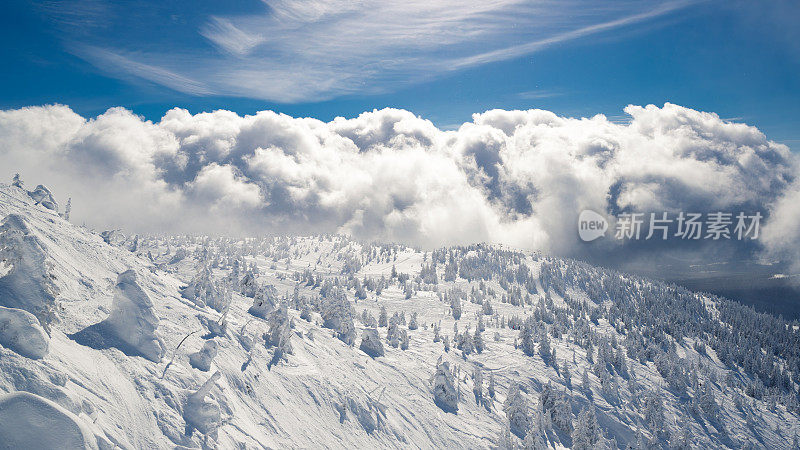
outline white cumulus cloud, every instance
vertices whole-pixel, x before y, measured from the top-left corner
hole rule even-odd
[[[716,115],[669,104],[626,107],[630,123],[616,124],[602,115],[586,118],[568,118],[543,110],[515,111],[493,110],[478,114],[454,131],[439,130],[434,124],[407,111],[386,108],[328,122],[265,111],[244,116],[228,111],[194,114],[173,108],[156,124],[116,107],[95,118],[83,118],[61,104],[0,111],[0,166],[20,173],[31,183],[45,183],[63,200],[72,195],[74,220],[100,227],[124,227],[132,231],[209,232],[345,232],[361,238],[400,241],[427,247],[469,242],[494,242],[574,256],[599,248],[605,251],[626,251],[626,246],[609,239],[590,247],[578,240],[575,222],[581,210],[590,209],[613,216],[621,211],[763,212],[766,216],[761,245],[747,249],[799,261],[798,160],[786,146],[771,141],[755,127],[722,120]]]

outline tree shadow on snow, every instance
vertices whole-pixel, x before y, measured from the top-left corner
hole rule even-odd
[[[66,335],[71,339],[77,343],[97,350],[102,350],[111,348],[115,348],[121,351],[128,356],[137,356],[146,357],[136,349],[118,338],[107,329],[107,325],[103,322],[99,322],[75,333]]]

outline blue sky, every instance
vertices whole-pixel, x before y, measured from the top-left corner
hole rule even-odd
[[[266,109],[327,120],[387,106],[407,109],[446,129],[471,119],[471,114],[493,108],[514,109],[542,108],[575,118],[600,113],[624,121],[623,107],[628,104],[662,104],[667,101],[757,126],[772,139],[800,150],[800,8],[797,2],[641,1],[604,2],[602,8],[591,2],[514,2],[408,2],[401,6],[383,2],[249,1],[226,5],[216,2],[113,2],[95,1],[5,2],[0,33],[7,44],[0,51],[5,67],[0,85],[0,109],[59,102],[67,104],[80,114],[94,116],[113,106],[124,106],[154,121],[175,105],[196,112],[225,108],[244,114]]]

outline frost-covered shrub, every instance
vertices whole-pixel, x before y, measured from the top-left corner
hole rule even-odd
[[[376,328],[365,328],[362,333],[362,340],[360,345],[360,349],[373,358],[381,356],[384,356],[384,349],[380,337]]]

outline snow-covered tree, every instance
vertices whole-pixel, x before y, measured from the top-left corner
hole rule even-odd
[[[335,331],[337,337],[348,345],[353,345],[356,337],[355,332],[355,327],[353,321],[353,309],[344,292],[338,288],[334,288],[327,296],[322,299],[321,315],[323,320],[323,326],[331,329]]]
[[[451,298],[451,302],[452,316],[456,321],[460,319],[462,312],[461,300],[459,295],[452,295]]]
[[[507,424],[502,427],[495,444],[498,450],[517,450],[516,439],[513,435],[510,430],[510,426]]]
[[[71,209],[71,196],[67,201],[64,212],[63,217],[66,221],[70,221]]]
[[[408,329],[410,330],[414,330],[418,329],[418,315],[416,311],[412,313],[411,318],[408,324]]]
[[[190,366],[202,371],[209,371],[213,360],[217,354],[218,350],[218,343],[213,339],[205,340],[203,347],[198,351],[189,355]]]
[[[15,173],[12,179],[12,186],[22,189],[24,189],[24,185],[22,181],[19,173]]]
[[[381,356],[384,356],[384,349],[380,337],[376,328],[365,328],[362,334],[362,340],[359,348],[370,356],[374,358]]]
[[[444,361],[443,362],[440,357],[434,377],[433,387],[434,401],[444,411],[456,413],[458,409],[458,397],[455,386],[455,377],[451,370],[448,362]]]
[[[519,334],[518,339],[519,345],[525,354],[529,356],[533,356],[536,351],[535,341],[533,336],[534,332],[533,328],[534,326],[532,320],[526,320],[522,326]]]
[[[378,320],[378,326],[381,327],[387,327],[388,323],[388,314],[385,306],[381,306],[381,307]]]
[[[477,327],[474,334],[473,339],[474,346],[475,350],[479,353],[482,353],[485,348],[485,344],[482,336],[481,329]]]
[[[482,403],[483,399],[483,377],[482,372],[479,366],[475,366],[473,370],[473,392],[478,403]]]
[[[600,430],[597,423],[593,405],[588,405],[581,411],[575,421],[572,432],[573,450],[590,450],[595,449],[601,437]]]
[[[528,402],[522,393],[518,384],[512,381],[509,389],[503,408],[509,421],[509,425],[512,433],[521,438],[524,438],[531,424],[528,409]]]
[[[135,271],[128,270],[118,275],[109,316],[101,324],[101,328],[104,332],[109,333],[146,358],[155,362],[160,361],[165,351],[163,341],[155,334],[159,324],[153,303],[139,285]]]
[[[45,330],[49,330],[49,325],[56,320],[56,297],[58,290],[52,281],[50,274],[50,265],[46,258],[47,254],[43,243],[30,229],[22,215],[8,214],[0,225],[0,267],[4,267],[4,273],[0,278],[0,306],[25,310],[34,315]]]
[[[523,440],[522,445],[522,449],[527,450],[546,450],[550,449],[549,445],[546,442],[545,438],[541,432],[533,427],[531,427],[528,431]]]
[[[282,303],[270,313],[267,320],[269,325],[269,331],[263,336],[267,345],[274,348],[274,360],[285,359],[286,355],[292,354],[291,335],[292,324],[291,320],[288,316],[288,310],[286,305]]]
[[[408,333],[406,329],[402,329],[400,333],[400,346],[401,350],[408,350],[410,342]]]

